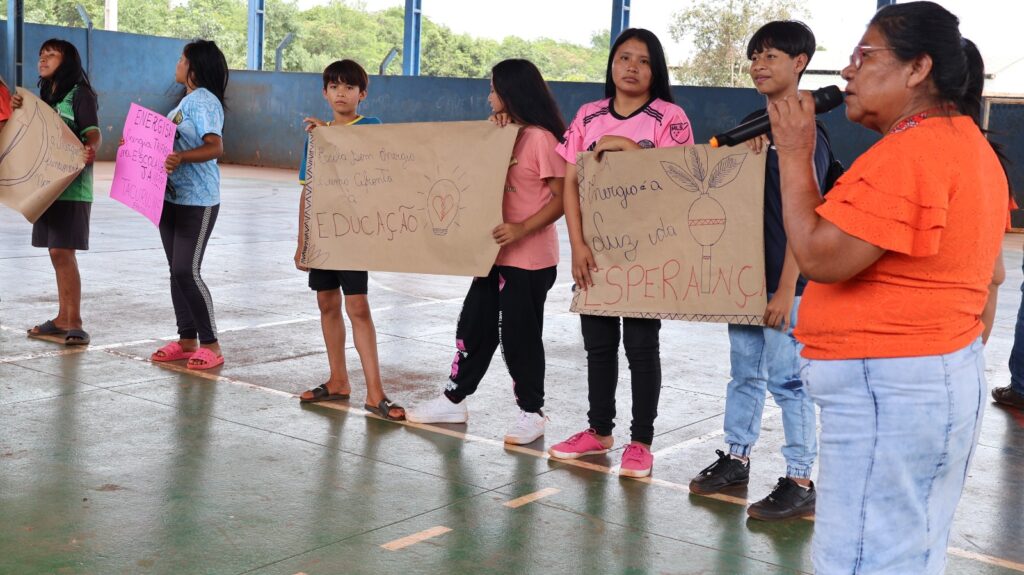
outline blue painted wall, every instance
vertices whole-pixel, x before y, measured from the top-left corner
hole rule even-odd
[[[278,167],[296,167],[301,159],[303,137],[302,118],[311,114],[329,118],[330,111],[321,95],[322,86],[320,74],[246,71],[231,71],[225,129],[225,162]],[[173,83],[174,67],[186,40],[146,36],[96,30],[91,34],[90,75],[99,95],[101,128],[105,139],[98,156],[102,159],[113,159],[124,119],[131,101],[161,112],[172,109],[182,89]],[[386,122],[441,121],[484,119],[489,111],[486,99],[489,87],[487,80],[424,77],[372,76],[368,98],[361,109],[364,114],[377,116]],[[677,102],[684,108],[692,121],[698,142],[705,142],[715,133],[726,130],[755,108],[763,106],[763,100],[753,89],[678,87],[672,89]],[[822,117],[831,134],[837,156],[847,165],[877,139],[876,135],[845,120],[842,107]],[[26,24],[27,83],[34,88],[34,58],[40,44],[49,37],[61,37],[75,43],[86,60],[86,31],[82,29]],[[603,84],[552,82],[551,87],[568,122],[582,104],[603,97]],[[0,42],[5,41],[6,29],[0,25]],[[1024,137],[1018,130],[1012,138]]]
[[[99,96],[99,119],[104,142],[98,152],[99,159],[114,159],[124,120],[131,102],[162,112],[170,111],[182,93],[181,86],[174,83],[174,69],[186,40],[93,30],[88,52],[86,29],[29,24],[25,24],[25,50],[24,85],[37,93],[36,59],[39,47],[47,39],[55,37],[70,41],[78,48],[84,65],[89,69],[90,79]],[[0,28],[0,46],[6,43],[6,22]],[[6,74],[5,64],[0,61],[0,69]]]
[[[233,71],[228,92],[229,104],[225,130],[228,161],[246,164],[282,166],[296,166],[301,160],[303,134],[301,130],[302,119],[310,114],[329,119],[331,112],[322,97],[322,81],[319,74],[272,72]],[[426,121],[451,121],[485,119],[490,111],[486,100],[489,89],[489,80],[421,77],[371,76],[368,99],[360,107],[361,113],[379,117],[387,123]],[[764,105],[763,98],[751,89],[682,87],[675,86],[672,94],[691,119],[698,142],[707,142],[712,135],[734,126],[751,111]],[[822,117],[832,136],[836,153],[847,165],[878,138],[872,133],[846,121],[841,108]],[[568,123],[582,104],[603,97],[603,84],[552,82],[551,88]]]

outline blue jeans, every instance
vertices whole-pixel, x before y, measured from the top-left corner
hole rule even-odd
[[[766,394],[770,390],[777,405],[781,408],[784,433],[786,442],[781,451],[787,463],[787,477],[809,478],[817,453],[815,416],[813,403],[800,377],[799,345],[792,335],[796,322],[800,298],[796,297],[792,308],[789,329],[785,332],[763,326],[729,325],[728,330],[730,340],[731,380],[728,384],[724,422],[725,438],[732,454],[747,457],[759,436]]]
[[[1014,341],[1009,360],[1009,367],[1011,379],[1010,385],[1012,389],[1021,394],[1024,394],[1024,296],[1019,307],[1015,329]],[[1024,283],[1021,288],[1024,293]]]
[[[849,574],[939,574],[944,571],[949,532],[980,430],[985,391],[983,347],[980,339],[958,351],[941,356],[847,360],[812,360],[805,362],[803,373],[813,399],[821,408],[821,451],[812,557],[817,575]]]

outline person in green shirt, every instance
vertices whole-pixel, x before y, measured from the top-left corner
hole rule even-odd
[[[74,134],[84,143],[86,167],[37,221],[33,225],[32,246],[47,248],[56,274],[59,308],[56,317],[28,330],[28,336],[63,336],[66,345],[84,345],[89,343],[91,337],[82,329],[81,306],[81,280],[76,257],[76,250],[88,250],[89,226],[93,189],[92,169],[96,151],[102,141],[97,118],[98,105],[96,95],[83,68],[80,56],[75,46],[68,41],[54,38],[44,42],[40,48],[38,66],[39,76],[38,85],[41,99],[54,108]],[[16,108],[22,105],[21,97],[12,96],[12,105]]]

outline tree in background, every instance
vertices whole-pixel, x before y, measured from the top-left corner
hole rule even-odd
[[[772,20],[782,20],[803,17],[805,13],[801,0],[701,0],[692,6],[673,15],[674,21],[670,29],[673,39],[677,41],[691,40],[697,53],[673,70],[674,77],[682,84],[704,86],[736,86],[749,87],[749,61],[746,56],[747,42],[760,26]]]
[[[358,62],[371,73],[376,73],[381,63],[392,48],[402,49],[405,11],[399,6],[370,13],[357,1],[332,0],[327,4],[301,10],[295,0],[266,0],[264,69],[273,70],[275,49],[289,32],[296,36],[283,55],[283,71],[319,72],[332,61],[348,57]],[[609,39],[608,30],[596,32],[589,47],[549,39],[527,40],[513,36],[498,41],[454,33],[449,27],[422,18],[421,73],[428,76],[487,78],[494,63],[507,58],[525,58],[533,61],[548,80],[603,82]],[[190,39],[199,38],[215,40],[224,52],[230,67],[238,69],[246,66],[247,34],[247,0],[119,0],[118,12],[119,30],[123,32]],[[103,29],[103,0],[26,0],[26,22],[81,27],[82,22],[75,8],[76,3],[83,4],[97,28]],[[402,67],[400,54],[388,70],[394,73]]]

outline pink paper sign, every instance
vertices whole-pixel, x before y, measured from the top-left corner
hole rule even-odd
[[[110,196],[148,218],[155,225],[159,225],[164,199],[167,176],[164,166],[167,156],[172,152],[176,126],[171,120],[142,106],[132,103],[123,130],[124,143],[118,150]]]

